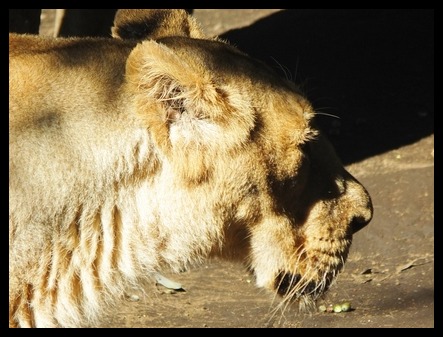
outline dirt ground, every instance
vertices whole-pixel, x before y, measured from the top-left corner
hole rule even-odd
[[[327,133],[349,171],[363,183],[373,198],[374,218],[368,226],[356,234],[348,261],[343,272],[319,305],[351,301],[353,310],[343,313],[299,313],[295,308],[277,309],[278,298],[254,286],[254,280],[243,266],[221,261],[212,261],[177,275],[164,274],[182,284],[185,292],[174,292],[152,283],[132,291],[125,301],[104,320],[103,327],[359,327],[434,327],[434,10],[210,10],[198,9],[193,12],[208,34],[221,36],[251,55],[263,60],[299,84],[319,112],[336,116],[318,115],[321,128]],[[43,11],[42,32],[50,34],[53,11]]]

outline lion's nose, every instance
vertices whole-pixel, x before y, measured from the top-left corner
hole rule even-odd
[[[363,186],[356,181],[351,184],[350,188],[352,197],[353,195],[354,211],[353,217],[350,225],[353,233],[357,232],[366,226],[371,220],[373,216],[373,208],[371,199],[369,194]]]
[[[351,229],[353,234],[354,234],[366,226],[370,221],[371,220],[366,220],[365,218],[357,216],[358,217],[354,217],[351,223]]]

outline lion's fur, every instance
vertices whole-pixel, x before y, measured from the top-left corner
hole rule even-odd
[[[155,39],[167,36],[182,36],[194,38],[205,38],[205,34],[197,21],[183,9],[172,10],[168,9],[119,9],[115,15],[114,24],[111,30],[113,38],[142,40],[148,38]]]
[[[105,307],[121,295],[126,287],[165,267],[177,271],[210,256],[241,260],[253,270],[258,285],[280,292],[287,299],[317,296],[326,290],[346,259],[355,225],[365,225],[372,216],[371,201],[366,191],[342,166],[330,145],[314,128],[312,107],[292,84],[280,78],[265,66],[225,43],[213,40],[172,37],[138,43],[113,39],[57,39],[11,34],[9,38],[10,61],[9,66],[9,318],[10,326],[83,326],[95,322]]]

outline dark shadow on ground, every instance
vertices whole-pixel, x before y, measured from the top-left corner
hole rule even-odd
[[[221,36],[252,56],[262,60],[283,73],[282,66],[288,76],[300,85],[318,112],[336,115],[339,119],[318,114],[319,126],[326,131],[343,161],[347,164],[412,143],[434,132],[434,10],[356,10],[297,9],[280,11],[256,22],[248,27],[229,31]]]

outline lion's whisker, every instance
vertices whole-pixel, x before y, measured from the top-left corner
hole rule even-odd
[[[314,112],[314,115],[322,115],[331,117],[339,119],[342,119],[339,116],[327,113],[321,112],[316,112],[318,111]]]

